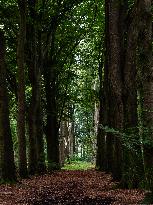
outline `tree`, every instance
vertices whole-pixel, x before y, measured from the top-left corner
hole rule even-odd
[[[80,3],[83,2],[79,0],[77,1],[71,1],[71,3],[68,1],[64,1],[62,5],[60,1],[59,1],[51,17],[50,22],[51,27],[50,28],[50,32],[47,39],[50,39],[50,41],[45,42],[44,45],[50,46],[46,53],[45,59],[44,70],[43,75],[45,84],[46,102],[46,110],[47,116],[46,129],[47,153],[48,163],[50,167],[54,169],[59,168],[59,127],[59,122],[61,119],[59,110],[63,109],[57,95],[58,89],[58,84],[59,72],[61,75],[63,67],[67,62],[71,62],[73,60],[74,56],[73,50],[80,41],[80,37],[82,37],[82,28],[78,27],[78,23],[81,19],[76,18],[77,16],[73,15],[75,10],[76,10],[76,6],[80,6],[82,8],[83,5]],[[70,33],[63,35],[63,30],[70,31]],[[77,29],[77,32],[71,33],[70,29],[73,29],[75,32],[74,28]],[[71,27],[69,25],[69,20],[72,16]],[[59,101],[62,109],[57,106]],[[81,14],[84,13],[81,9]],[[75,35],[75,39],[74,37],[73,33]],[[60,39],[58,38],[60,35]]]
[[[97,161],[97,167],[112,173],[115,179],[121,180],[123,184],[126,182],[130,182],[130,186],[137,187],[141,179],[139,178],[142,173],[142,168],[143,166],[140,142],[140,137],[138,133],[137,98],[137,87],[136,82],[137,76],[136,72],[137,68],[136,62],[138,41],[138,34],[140,29],[139,18],[140,13],[139,6],[139,1],[130,7],[128,2],[125,3],[114,1],[105,1],[105,46],[106,48],[104,58],[104,69],[103,73],[101,67],[100,71],[100,83],[102,80],[102,74],[104,73],[104,77],[103,84],[101,82],[100,104],[100,110],[99,127],[97,139],[98,140]],[[126,138],[131,138],[131,143],[128,144]],[[136,143],[132,144],[132,139]],[[138,155],[140,160],[136,160]],[[123,159],[126,159],[126,163],[124,163]],[[130,175],[130,171],[132,168],[132,172]],[[128,26],[125,26],[126,22]],[[130,178],[127,177],[129,174]]]
[[[141,100],[142,110],[142,114],[143,136],[143,140],[144,146],[143,144],[144,158],[144,163],[146,182],[149,189],[153,190],[153,180],[152,176],[153,170],[153,134],[152,128],[153,124],[153,116],[152,112],[153,108],[153,93],[152,89],[153,83],[152,84],[153,77],[152,46],[152,12],[151,14],[152,1],[143,0],[140,4],[140,16],[141,26],[139,36],[139,56],[141,72],[141,78],[142,82],[141,86],[142,102]]]
[[[140,4],[137,0],[130,10],[130,5],[126,5],[125,10],[129,12],[124,21],[127,22],[127,26],[124,30],[124,57],[123,55],[124,63],[124,69],[123,73],[124,85],[123,95],[124,113],[124,132],[129,135],[128,139],[130,139],[131,143],[124,146],[124,158],[123,167],[124,177],[122,177],[122,182],[123,186],[128,186],[128,182],[131,187],[137,187],[142,180],[143,172],[143,163],[141,147],[138,126],[139,126],[138,117],[138,113],[137,106],[138,108],[137,93],[138,89],[137,82],[139,66],[137,65],[138,35],[139,37],[140,23],[139,19],[140,13]]]
[[[106,118],[106,122],[103,122],[109,127],[119,130],[123,130],[123,123],[124,117],[123,113],[122,90],[123,87],[122,76],[121,55],[122,49],[121,45],[122,37],[120,34],[122,32],[120,26],[120,19],[121,3],[115,0],[110,2],[106,1],[105,3],[106,11],[106,34],[105,39],[106,43],[105,66],[104,80],[105,92],[105,106],[103,114]],[[121,140],[119,137],[109,133],[106,138],[106,157],[107,159],[106,170],[112,172],[115,179],[121,179],[122,173],[122,151]]]
[[[38,23],[38,17],[39,13],[36,8],[39,4],[35,1],[30,1],[28,2],[29,10],[29,20],[27,24],[27,31],[32,34],[30,35],[32,36],[27,35],[27,56],[28,74],[32,90],[30,101],[28,108],[28,117],[29,139],[29,165],[28,169],[30,174],[40,173],[44,172],[46,168],[45,163],[44,145],[43,132],[43,126],[42,109],[41,105],[42,83],[42,63],[43,65],[42,59],[42,55],[41,46],[42,42],[41,37],[41,32],[39,28],[39,24],[40,26],[42,22],[42,18]]]
[[[14,160],[13,145],[11,133],[9,118],[9,111],[8,102],[7,91],[6,74],[6,70],[5,51],[5,43],[4,34],[2,30],[0,30],[0,178],[1,182],[8,181],[16,180],[16,177]]]
[[[19,172],[21,177],[26,177],[27,175],[27,165],[26,150],[26,146],[25,127],[25,50],[26,30],[26,0],[22,1],[18,0],[18,4],[20,16],[20,29],[18,39],[17,54],[18,74],[18,118],[17,123],[18,133],[19,153]]]

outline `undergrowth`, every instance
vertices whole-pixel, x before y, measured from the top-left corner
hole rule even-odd
[[[69,163],[66,163],[64,167],[61,169],[68,170],[84,170],[91,169],[95,168],[95,165],[93,163],[82,161],[73,161]]]

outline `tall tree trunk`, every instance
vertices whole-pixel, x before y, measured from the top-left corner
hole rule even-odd
[[[31,60],[28,62],[29,70],[29,78],[31,83],[32,89],[32,93],[28,116],[29,124],[29,172],[30,174],[41,173],[45,171],[45,161],[44,146],[43,133],[42,126],[42,122],[41,95],[41,83],[42,85],[41,74],[42,57],[41,46],[41,34],[38,34],[37,27],[36,25],[38,24],[36,17],[36,5],[37,1],[29,1],[29,12],[31,20],[31,21],[27,28],[29,32],[32,36],[28,36],[28,42],[29,54],[28,58]],[[37,63],[40,62],[40,65]]]
[[[33,174],[37,173],[37,144],[36,140],[37,134],[37,130],[38,128],[36,124],[37,117],[36,115],[38,107],[39,102],[39,98],[38,93],[40,94],[39,92],[39,88],[37,80],[37,62],[36,55],[37,57],[36,44],[36,36],[34,26],[33,24],[29,29],[32,36],[29,40],[28,38],[28,43],[30,47],[29,51],[30,55],[29,56],[30,60],[29,69],[29,78],[31,83],[32,89],[32,95],[30,101],[28,116],[29,137],[29,160],[29,164],[28,168],[30,176],[31,175],[35,175]],[[38,91],[37,89],[38,86]]]
[[[37,114],[36,113],[37,118],[36,122],[37,128],[37,172],[40,173],[44,173],[46,170],[45,158],[44,143],[43,128],[43,121],[42,114],[41,103],[39,102],[40,104],[38,105]]]
[[[66,145],[65,148],[65,156],[68,161],[69,161],[70,157],[70,143],[69,132],[68,125],[68,121],[65,120],[64,123],[64,132]]]
[[[126,145],[124,148],[124,157],[123,168],[125,173],[122,179],[123,186],[138,187],[138,185],[141,179],[141,175],[143,174],[143,165],[141,149],[140,142],[139,144],[140,140],[138,133],[138,126],[137,103],[137,67],[136,63],[137,57],[137,48],[138,40],[139,26],[140,28],[139,21],[139,3],[136,3],[133,7],[132,14],[132,18],[131,22],[128,22],[128,25],[126,39],[126,48],[124,60],[124,89],[123,93],[124,113],[124,132],[128,135],[133,139],[131,139],[131,146]],[[134,141],[137,143],[132,143]],[[128,141],[127,139],[127,143],[129,143]]]
[[[121,6],[120,2],[116,0],[111,0],[113,1],[106,1],[107,12],[109,12],[105,14],[108,15],[108,35],[106,40],[108,41],[107,47],[108,63],[107,67],[108,69],[108,81],[106,86],[108,91],[107,94],[108,104],[106,108],[108,111],[107,122],[109,127],[112,128],[122,131],[123,129],[123,116],[124,118],[123,112],[122,91],[123,87],[122,76],[121,57],[121,53],[122,49],[121,44],[122,39],[120,33],[120,12]],[[112,134],[107,134],[106,142],[107,144],[107,170],[112,172],[115,179],[121,179],[122,171],[122,151],[121,140],[119,136]]]
[[[68,125],[68,121],[65,120],[61,122],[61,133],[63,140],[64,152],[64,156],[63,154],[64,158],[64,162],[66,159],[69,160],[70,154],[70,143],[69,134]]]
[[[105,103],[105,98],[106,100],[104,93],[105,86],[103,85],[102,78],[102,64],[99,64],[99,72],[100,88],[99,92],[100,98],[100,103],[98,124],[97,133],[97,144],[96,161],[96,168],[100,170],[106,170],[106,144],[105,140],[106,134],[102,126],[106,126],[106,116],[107,110],[104,108],[106,104]],[[105,75],[106,77],[106,72]]]
[[[36,68],[35,73],[35,79],[32,83],[32,94],[31,101],[29,109],[29,172],[30,174],[41,173],[45,171],[45,159],[44,148],[43,131],[42,126],[41,99],[41,80],[40,73]],[[37,74],[36,72],[37,70]]]
[[[4,34],[0,29],[0,181],[2,182],[7,181],[16,180],[15,167],[14,160],[13,145],[11,133],[9,118],[9,109],[7,93],[6,76],[6,71],[5,52]]]
[[[55,74],[56,68],[56,64],[55,66],[52,62],[48,61],[47,66],[47,68],[45,68],[44,75],[45,82],[46,102],[47,117],[46,132],[47,150],[48,169],[50,170],[54,169],[58,169],[60,168],[59,151],[59,131],[57,118],[56,99],[56,72]]]
[[[63,125],[65,125],[64,121],[61,121],[60,124],[60,141],[59,145],[60,159],[60,164],[62,168],[64,166],[65,158],[65,126]]]
[[[70,106],[69,107],[70,116],[69,121],[69,132],[70,146],[70,155],[72,158],[75,152],[75,141],[74,126],[74,105],[72,105]]]
[[[36,140],[37,132],[36,119],[37,121],[36,117],[37,117],[36,115],[37,109],[34,104],[39,102],[35,102],[35,98],[36,92],[35,94],[35,89],[32,89],[32,95],[29,109],[28,117],[29,137],[29,151],[28,155],[29,153],[28,159],[29,157],[29,163],[28,168],[30,176],[31,175],[33,175],[37,173],[37,144]]]
[[[140,19],[141,23],[141,27],[139,35],[139,55],[140,65],[142,65],[141,71],[142,77],[142,95],[143,93],[142,99],[143,97],[142,104],[142,114],[143,132],[144,148],[143,146],[144,156],[144,161],[145,169],[146,181],[149,189],[153,190],[153,137],[153,86],[153,71],[152,50],[152,15],[151,11],[152,1],[150,0],[142,0],[140,6],[140,10],[141,14]]]
[[[20,29],[18,39],[17,55],[18,73],[18,108],[17,127],[18,134],[19,154],[19,173],[21,177],[26,177],[27,175],[27,166],[26,147],[25,126],[25,65],[24,67],[25,61],[24,59],[25,55],[24,53],[25,51],[26,30],[26,0],[20,1],[22,0],[18,0],[18,3],[20,15]]]
[[[41,83],[41,81],[38,81],[34,83],[32,87],[32,97],[29,110],[29,172],[30,174],[41,173],[45,171],[45,164],[44,145],[43,135],[42,124],[41,104],[40,102],[41,100],[40,98],[41,94],[40,87],[39,83]],[[38,78],[38,74],[37,72],[37,76]]]
[[[109,152],[107,152],[108,142],[108,140],[110,142],[109,149],[112,145],[112,141],[109,137],[109,140],[107,138],[107,143],[106,145],[106,140],[107,134],[104,129],[105,126],[108,126],[108,112],[109,108],[108,103],[108,72],[109,52],[109,6],[109,1],[105,1],[105,38],[104,42],[105,46],[104,61],[104,79],[102,78],[103,70],[102,71],[103,67],[102,62],[99,62],[99,74],[100,88],[99,93],[100,99],[99,118],[99,123],[97,137],[97,146],[96,163],[96,168],[104,171],[110,171],[113,170],[109,168],[109,170],[108,169],[108,158],[111,165],[114,162],[111,159],[113,155],[112,151],[113,151],[112,147]]]
[[[94,128],[94,134],[97,135],[98,131],[99,115],[99,101],[98,103],[96,102],[95,101],[94,115],[93,114]]]
[[[70,142],[70,156],[73,157],[74,151],[75,142],[74,129],[74,122],[70,122],[69,136]]]

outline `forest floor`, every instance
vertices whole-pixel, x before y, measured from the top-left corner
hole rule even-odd
[[[111,204],[113,205],[138,204],[143,200],[144,196],[144,191],[140,190],[115,189],[116,183],[112,180],[111,176],[103,172],[99,172],[92,169],[88,170],[66,170],[56,171],[50,174],[39,176],[35,176],[28,179],[22,180],[16,184],[12,185],[0,185],[0,204],[5,205],[41,205],[107,205]]]

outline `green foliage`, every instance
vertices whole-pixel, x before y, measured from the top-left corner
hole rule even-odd
[[[123,145],[124,146],[128,149],[130,150],[131,149],[136,151],[135,148],[135,146],[140,145],[142,145],[142,142],[138,132],[139,128],[136,127],[130,128],[129,129],[124,131],[123,133],[123,131],[108,127],[108,126],[99,125],[101,129],[102,129],[106,132],[104,133],[109,133],[115,135],[115,137],[121,138],[120,139]]]
[[[80,161],[73,161],[69,164],[65,164],[64,168],[61,169],[68,170],[85,170],[94,168],[94,165],[92,163]]]
[[[153,145],[152,139],[148,137],[150,136],[150,129],[145,127],[133,127],[128,129],[123,132],[123,131],[108,127],[108,126],[99,125],[101,129],[102,129],[106,132],[104,133],[110,133],[116,136],[117,137],[119,137],[124,146],[129,149],[135,150],[135,146],[141,145],[140,146],[146,145],[150,147],[152,147]],[[141,130],[143,130],[143,133],[141,133]]]
[[[145,167],[145,178],[142,182],[143,189],[144,188],[147,190],[152,191],[153,189],[153,168],[151,167],[147,168],[149,167]]]
[[[13,185],[17,183],[17,181],[15,180],[6,179],[4,180],[5,179],[0,179],[0,185],[6,185],[4,184],[8,185],[7,184]]]
[[[143,176],[142,174],[141,177],[138,171],[141,168],[136,167],[136,165],[134,161],[131,165],[130,163],[130,167],[128,167],[128,168],[124,170],[122,177],[123,177],[126,184],[123,184],[124,189],[125,187],[125,186],[130,189],[132,189],[134,187],[139,187],[144,188],[144,186],[142,186]]]
[[[153,203],[153,193],[151,192],[147,192],[149,193],[146,193],[144,200],[140,203],[143,204],[147,205],[148,204],[149,205]]]

